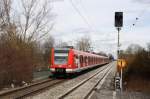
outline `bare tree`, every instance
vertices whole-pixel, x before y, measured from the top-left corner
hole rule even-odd
[[[76,45],[76,49],[83,51],[91,51],[92,46],[90,45],[92,45],[91,42],[90,38],[88,37],[84,37],[80,38],[78,41],[77,39]]]
[[[51,36],[49,36],[46,41],[45,41],[43,45],[44,57],[45,64],[47,67],[48,63],[52,62],[51,61],[51,57],[50,59],[51,54],[51,50],[53,46],[54,48],[55,39]]]
[[[126,50],[126,53],[130,54],[134,54],[138,53],[138,52],[143,50],[143,49],[140,45],[136,44],[131,44],[131,46],[130,44]]]
[[[13,35],[17,32],[24,41],[28,41],[28,42],[32,41],[39,40],[47,35],[53,27],[54,24],[53,23],[51,20],[55,17],[53,15],[51,12],[51,8],[52,10],[50,3],[51,3],[50,0],[16,0],[15,2],[17,6],[18,4],[19,9],[18,9],[14,6],[13,5],[14,0],[1,0],[0,3],[0,25],[1,31],[3,28],[3,32],[9,33],[9,35]],[[10,31],[11,29],[11,33]],[[12,31],[13,29],[13,33]]]
[[[150,53],[150,43],[147,43],[147,48]]]
[[[0,3],[0,16],[1,28],[2,26],[7,24],[7,26],[10,22],[10,17],[11,5],[12,1],[10,0],[1,0]]]
[[[148,52],[147,50],[149,60],[150,58],[150,43],[147,43],[147,48]]]
[[[133,74],[139,75],[143,75],[147,74],[146,75],[150,73],[150,68],[149,66],[150,62],[148,54],[148,51],[144,48],[137,44],[133,44],[129,45],[125,52],[123,53],[122,53],[124,57],[123,57],[127,62],[127,67],[126,65],[124,70],[126,71],[127,69],[128,73],[129,73],[129,72]]]
[[[57,47],[61,48],[69,45],[68,43],[61,40],[56,44],[55,43],[55,47]]]
[[[103,56],[107,56],[107,54],[105,52],[101,51],[96,54]]]
[[[114,60],[114,56],[110,53],[108,55],[109,59],[113,61]]]
[[[48,0],[22,0],[20,1],[21,3],[21,8],[19,9],[21,9],[20,13],[22,14],[18,14],[18,20],[16,21],[18,29],[18,30],[21,34],[22,38],[27,41],[32,41],[41,39],[43,37],[48,34],[53,27],[53,24],[51,20],[52,20],[53,16],[52,12],[51,14],[51,10],[50,1]]]
[[[16,32],[17,31],[13,31],[17,29],[16,28],[15,23],[14,25],[12,21],[11,18],[12,20],[11,15],[11,10],[12,12],[11,8],[12,2],[11,0],[1,0],[0,3],[0,28],[1,34],[4,33],[6,34],[4,35],[9,35],[10,36]]]
[[[36,46],[37,41],[38,41],[47,35],[52,28],[53,26],[52,21],[51,21],[53,16],[52,15],[50,6],[48,0],[0,0],[0,54],[0,74],[1,72],[0,77],[1,81],[0,82],[0,86],[5,84],[9,84],[13,81],[15,80],[19,82],[26,81],[30,82],[32,80],[33,74],[32,76],[33,71],[33,67],[38,63],[35,62],[39,61],[36,58],[39,52]],[[14,7],[13,2],[14,1],[17,6],[18,7]],[[19,9],[16,8],[19,7]]]
[[[54,47],[55,39],[54,40],[53,36],[49,36],[45,41],[43,45],[44,45],[43,48],[44,46],[44,51],[48,51],[50,48]]]

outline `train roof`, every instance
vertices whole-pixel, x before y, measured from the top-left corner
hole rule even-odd
[[[69,48],[53,48],[56,50],[66,50],[67,51],[71,50],[76,54],[81,55],[92,56],[104,58],[108,58],[108,57],[100,55],[95,54],[88,52],[80,51],[75,49]]]
[[[73,49],[72,50],[76,53],[74,54],[79,54],[83,55],[92,56],[104,58],[108,58],[108,57],[95,54],[89,52],[85,52]]]

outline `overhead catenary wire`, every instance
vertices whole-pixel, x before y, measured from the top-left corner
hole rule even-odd
[[[84,17],[84,16],[76,6],[73,2],[72,0],[69,0],[71,4],[76,11],[80,16],[82,19],[87,25],[90,29],[92,31],[94,31],[91,25],[91,23],[90,25],[87,19],[87,18]]]
[[[80,0],[80,5],[84,12],[86,12],[86,9],[84,5],[83,4],[82,0]],[[96,32],[97,30],[97,28],[96,30],[93,26],[95,25],[92,23],[91,22],[90,20],[90,24],[92,24],[92,27]],[[88,19],[89,19],[89,16],[86,15]],[[100,31],[98,29],[98,33],[99,32],[102,32]]]

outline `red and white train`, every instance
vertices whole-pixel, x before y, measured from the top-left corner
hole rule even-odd
[[[79,72],[86,69],[95,67],[96,66],[108,63],[109,61],[108,57],[98,55],[86,52],[80,51],[70,48],[52,48],[51,59],[50,71],[55,74],[60,73],[74,73]]]

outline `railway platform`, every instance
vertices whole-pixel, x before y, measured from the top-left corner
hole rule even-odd
[[[131,92],[127,91],[123,91],[122,93],[118,91],[115,91],[114,83],[115,71],[116,73],[115,65],[114,67],[107,77],[106,78],[103,84],[102,85],[98,85],[99,87],[99,89],[94,90],[93,94],[88,98],[91,99],[150,99],[150,95],[149,93],[137,92],[129,91]]]

